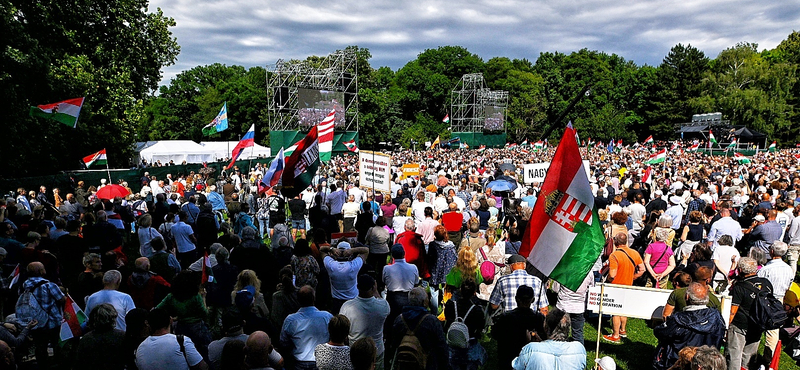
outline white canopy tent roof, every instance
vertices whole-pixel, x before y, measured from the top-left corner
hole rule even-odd
[[[148,142],[144,144],[138,143],[136,145],[140,161],[143,159],[150,163],[161,161],[162,164],[166,164],[172,161],[176,164],[181,164],[184,160],[188,163],[194,163],[213,162],[217,158],[213,152],[199,144],[189,140],[163,140],[165,141]]]
[[[239,141],[216,141],[212,142],[201,142],[199,143],[217,158],[230,158],[232,150],[236,147]],[[245,160],[259,158],[271,157],[271,149],[254,143],[254,147],[245,149],[240,156],[238,160]]]

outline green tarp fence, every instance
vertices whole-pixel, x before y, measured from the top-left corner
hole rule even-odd
[[[735,153],[739,153],[745,156],[751,156],[755,155],[757,151],[752,149],[732,150],[728,150],[715,148],[711,149],[705,148],[698,151],[708,155],[721,156],[732,157]]]
[[[274,154],[278,153],[281,147],[288,148],[305,137],[306,132],[294,131],[279,131],[275,130],[270,132],[270,144],[271,152]],[[334,136],[332,151],[334,155],[338,153],[345,153],[349,151],[343,143],[344,142],[355,140],[358,144],[358,132],[351,131],[340,133],[335,133]]]
[[[487,148],[500,148],[505,146],[506,142],[506,133],[498,133],[494,134],[478,132],[452,132],[451,138],[459,137],[461,141],[468,144],[471,149],[476,149],[482,145],[486,145]]]
[[[203,167],[202,163],[170,166],[129,169],[112,169],[108,171],[99,169],[65,172],[58,174],[43,176],[9,179],[0,179],[0,190],[4,196],[11,192],[15,193],[17,188],[22,187],[28,191],[33,190],[38,191],[39,186],[46,186],[49,190],[53,188],[70,189],[70,190],[61,192],[62,196],[69,192],[77,185],[78,181],[85,181],[86,187],[93,186],[99,186],[101,179],[108,179],[110,173],[112,183],[116,183],[120,179],[127,181],[130,188],[135,192],[141,189],[140,179],[146,171],[151,176],[155,176],[159,179],[163,179],[170,173],[175,180],[178,174],[187,174],[191,171],[197,172]],[[260,158],[249,160],[241,160],[234,164],[240,168],[250,168],[257,163],[270,164],[273,158]],[[214,173],[216,177],[229,163],[229,161],[208,163],[207,165],[218,170]]]

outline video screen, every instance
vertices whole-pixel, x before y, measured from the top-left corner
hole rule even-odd
[[[504,130],[504,118],[505,108],[496,106],[488,106],[488,105],[484,107],[485,115],[484,130],[491,131],[500,131]]]
[[[304,89],[300,88],[298,91],[298,117],[300,126],[306,128],[312,127],[320,123],[328,114],[332,109],[336,111],[335,116],[335,127],[345,127],[346,123],[345,117],[344,96],[344,92],[322,90]]]

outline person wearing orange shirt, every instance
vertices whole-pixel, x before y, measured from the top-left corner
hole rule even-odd
[[[614,251],[609,258],[609,267],[608,278],[611,283],[619,285],[632,285],[634,280],[642,275],[646,270],[642,259],[639,253],[628,247],[628,237],[627,233],[621,232],[614,236]],[[604,335],[603,338],[607,341],[618,344],[621,343],[620,337],[627,337],[626,329],[627,318],[620,316],[612,316],[613,333],[610,335]]]

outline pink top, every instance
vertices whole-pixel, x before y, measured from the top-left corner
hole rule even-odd
[[[669,265],[669,258],[673,255],[673,251],[662,241],[657,241],[652,243],[646,248],[645,253],[650,255],[650,264],[653,268],[653,271],[657,274],[659,274],[666,270]]]

